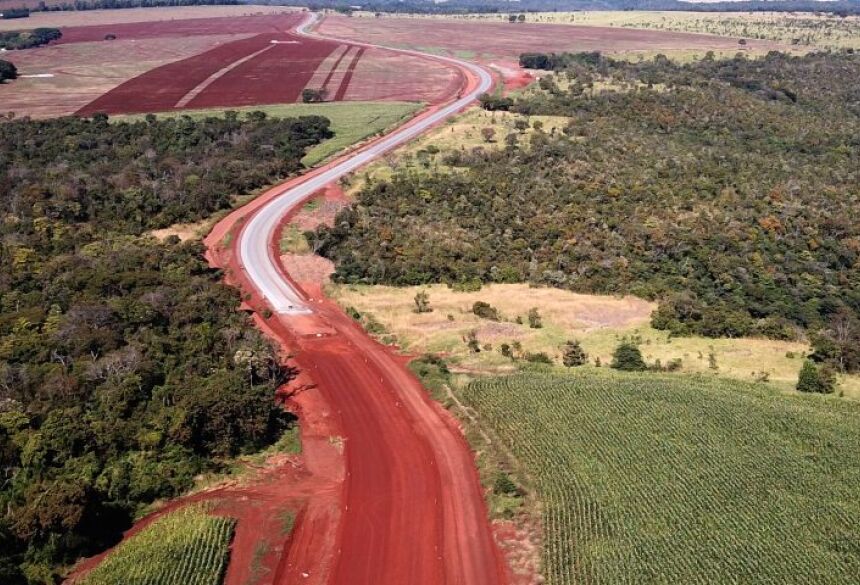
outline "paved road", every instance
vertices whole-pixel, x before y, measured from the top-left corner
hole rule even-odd
[[[328,184],[415,137],[463,108],[492,86],[492,77],[479,66],[453,59],[431,56],[459,67],[467,75],[467,91],[447,105],[436,106],[386,136],[286,186],[251,213],[234,245],[239,263],[251,283],[279,315],[269,321],[269,327],[285,327],[287,332],[272,331],[290,352],[298,351],[294,363],[313,380],[316,396],[331,409],[312,412],[336,427],[345,447],[345,475],[334,511],[328,498],[312,497],[299,516],[289,553],[275,575],[275,585],[302,583],[310,585],[505,585],[509,580],[504,561],[495,543],[471,451],[453,418],[434,402],[393,351],[375,342],[333,303],[321,298],[310,304],[281,271],[272,242],[281,219],[304,200]],[[299,323],[311,321],[329,333],[321,336],[304,333]],[[318,17],[313,16],[297,29],[303,35]],[[209,239],[222,241],[220,232]]]
[[[291,186],[256,213],[243,229],[240,236],[239,251],[240,260],[249,278],[269,303],[274,312],[283,314],[312,312],[301,293],[287,281],[277,267],[277,261],[269,247],[277,227],[284,215],[309,196],[329,184],[412,139],[471,104],[480,94],[489,90],[493,83],[491,75],[483,68],[471,63],[447,57],[425,55],[416,51],[398,50],[403,53],[423,56],[450,63],[474,75],[478,82],[473,89],[458,99],[391,133],[384,138],[327,168],[324,172],[315,175],[300,184]],[[317,21],[318,16],[313,14],[297,28],[297,33],[308,35],[307,29]]]

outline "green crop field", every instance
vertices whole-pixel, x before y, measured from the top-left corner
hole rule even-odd
[[[567,375],[535,374],[474,381],[462,391],[464,400],[518,461],[521,481],[536,492],[542,504],[544,537],[543,572],[550,585],[581,583],[749,583],[798,584],[857,583],[860,566],[860,405],[833,397],[787,395],[766,387],[726,380],[650,374],[628,375],[590,368]]]
[[[202,506],[189,506],[157,520],[137,535],[122,543],[77,584],[84,585],[219,585],[222,581],[229,557],[229,548],[235,524],[233,519],[208,515]]]
[[[262,111],[273,117],[279,118],[318,115],[330,118],[335,137],[310,149],[302,160],[305,165],[312,166],[350,146],[394,126],[408,118],[421,108],[423,104],[416,102],[332,102],[313,104],[283,104],[228,108],[241,114],[253,111]],[[157,117],[175,117],[187,115],[195,119],[223,115],[225,108],[220,109],[186,110],[158,113]],[[136,114],[125,116],[111,116],[112,121],[132,121],[144,119],[146,115]]]

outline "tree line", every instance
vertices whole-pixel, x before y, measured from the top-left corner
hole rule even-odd
[[[47,44],[62,37],[61,31],[56,28],[37,28],[30,31],[20,31],[0,32],[0,49],[13,50],[19,50],[37,47]]]
[[[331,135],[327,118],[273,119],[258,111],[241,120],[236,114],[197,121],[187,118],[112,123],[102,114],[91,119],[65,118],[46,121],[17,120],[0,124],[0,479],[0,583],[56,583],[66,567],[82,555],[92,555],[113,544],[148,503],[183,493],[200,473],[218,469],[227,458],[272,444],[291,420],[274,402],[275,389],[292,374],[281,364],[277,352],[237,309],[240,299],[236,290],[221,284],[221,274],[204,263],[202,244],[170,237],[161,243],[145,231],[198,219],[231,205],[232,196],[246,194],[298,170],[306,149]]]
[[[677,335],[696,334],[717,337],[757,335],[780,339],[813,338],[819,358],[833,362],[845,371],[860,371],[860,322],[860,224],[852,217],[860,205],[860,56],[849,54],[813,54],[798,58],[773,52],[762,60],[708,58],[680,66],[661,56],[641,63],[624,63],[593,55],[563,57],[564,68],[542,79],[538,87],[507,105],[521,116],[502,149],[455,150],[438,156],[453,171],[428,173],[416,167],[401,167],[390,180],[371,182],[359,193],[356,204],[340,213],[333,227],[320,227],[313,235],[321,253],[335,261],[338,281],[412,285],[436,282],[530,282],[585,292],[635,295],[661,301],[652,323]],[[526,138],[530,115],[564,116],[568,121],[561,132],[545,132],[537,120]]]

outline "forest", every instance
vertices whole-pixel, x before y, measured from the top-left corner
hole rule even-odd
[[[227,458],[272,444],[291,421],[273,399],[274,390],[291,375],[269,343],[238,310],[239,292],[220,283],[221,274],[204,263],[200,242],[181,242],[174,235],[161,242],[145,232],[178,221],[193,221],[230,206],[232,196],[246,194],[298,170],[305,150],[331,135],[327,118],[269,119],[259,112],[196,121],[186,118],[113,123],[104,115],[43,121],[15,120],[0,125],[0,484],[0,584],[56,583],[66,565],[111,545],[149,502],[182,494],[200,473],[221,468]]]
[[[330,228],[322,227],[312,236],[321,253],[336,262],[336,281],[412,285],[436,282],[528,282],[589,293],[630,294],[661,301],[652,324],[680,335],[695,333],[711,337],[762,336],[781,339],[812,338],[819,357],[847,371],[860,371],[860,291],[860,224],[855,217],[860,200],[860,55],[845,53],[793,57],[773,52],[761,60],[708,58],[680,66],[661,56],[639,63],[624,63],[593,54],[551,59],[564,67],[503,107],[522,115],[522,125],[503,139],[503,147],[452,151],[435,156],[444,166],[431,173],[416,165],[401,165],[390,180],[370,181]],[[568,117],[562,132],[543,132],[537,120],[528,139],[523,138],[529,115]]]

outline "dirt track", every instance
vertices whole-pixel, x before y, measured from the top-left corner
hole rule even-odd
[[[508,581],[505,565],[493,539],[471,451],[456,424],[447,412],[430,400],[419,382],[391,350],[376,343],[336,306],[313,291],[300,291],[311,312],[275,312],[264,325],[288,352],[296,354],[295,362],[304,374],[297,388],[299,400],[311,400],[333,415],[325,420],[336,434],[332,442],[344,441],[345,469],[337,511],[324,499],[311,498],[301,513],[288,554],[275,573],[273,583],[376,585],[500,584]],[[250,218],[294,186],[310,179],[302,178],[273,189],[220,222],[206,240],[211,262],[228,270],[230,280],[251,296],[246,303],[260,312],[268,306],[239,263],[241,237],[231,237],[229,247],[223,248],[226,234],[249,229]],[[473,89],[478,84],[469,71],[463,75]],[[330,167],[341,165],[358,154],[333,162]],[[310,174],[316,177],[326,172],[325,167]],[[273,249],[278,239],[275,233],[269,244]],[[290,267],[282,267],[286,279]],[[369,144],[363,152],[374,152]],[[300,200],[291,209],[300,209]],[[457,87],[451,97],[463,90]]]

